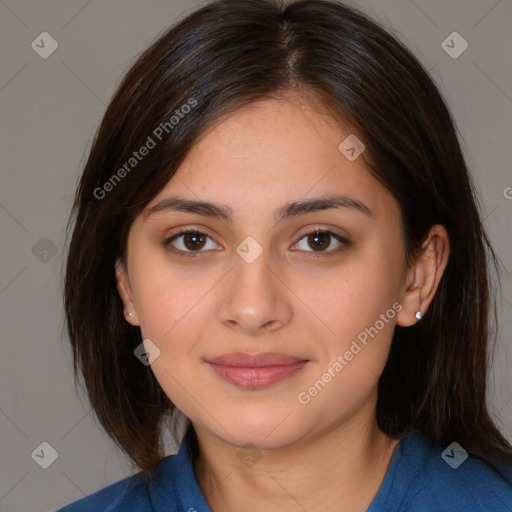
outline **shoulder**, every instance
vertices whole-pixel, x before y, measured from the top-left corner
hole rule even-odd
[[[97,512],[154,512],[153,503],[152,486],[167,476],[169,471],[173,464],[174,455],[170,455],[161,460],[157,467],[154,480],[152,482],[148,475],[141,472],[123,479],[111,484],[106,487],[73,502],[57,510],[56,512],[89,512],[93,510]],[[168,502],[168,511],[174,511],[173,507],[174,503]]]
[[[424,476],[409,499],[409,508],[414,510],[421,506],[426,510],[453,511],[481,511],[508,512],[512,511],[512,483],[507,481],[498,473],[482,461],[470,456],[456,469],[449,466],[441,457],[442,449],[426,464]]]
[[[112,484],[107,487],[74,502],[55,512],[181,512],[190,510],[209,511],[208,505],[195,478],[191,445],[191,435],[185,435],[177,454],[165,456],[157,465],[152,474],[141,472]]]
[[[147,480],[138,474],[125,478],[106,487],[73,502],[56,511],[59,512],[84,512],[94,510],[98,512],[117,512],[122,510],[124,512],[150,512],[152,511]]]
[[[502,512],[512,512],[512,482],[481,460],[467,453],[460,445],[453,443],[444,448],[431,445],[420,433],[412,432],[404,437],[398,446],[390,468],[390,481],[387,486],[388,496],[386,501],[391,508],[387,509],[384,502],[374,511],[381,510],[427,512],[485,511]]]

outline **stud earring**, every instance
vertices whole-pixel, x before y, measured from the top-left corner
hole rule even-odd
[[[415,315],[415,316],[417,320],[421,320],[422,316],[422,314],[420,310],[418,310]]]
[[[128,315],[128,316],[133,317],[134,316],[133,312],[129,312]]]

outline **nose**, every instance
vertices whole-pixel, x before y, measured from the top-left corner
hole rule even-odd
[[[219,319],[229,328],[249,334],[255,334],[277,330],[288,324],[292,317],[293,311],[291,302],[293,295],[284,283],[284,276],[280,276],[279,266],[270,262],[267,249],[263,251],[255,260],[250,263],[237,255],[234,262],[234,268],[227,277],[223,288],[219,310]]]

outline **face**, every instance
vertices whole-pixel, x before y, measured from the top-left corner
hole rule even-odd
[[[264,100],[238,110],[213,128],[196,144],[174,176],[134,222],[129,233],[126,272],[118,265],[119,288],[130,322],[141,327],[142,335],[161,351],[150,367],[167,396],[199,428],[239,447],[249,442],[262,449],[289,445],[345,425],[361,424],[374,419],[377,382],[386,362],[407,273],[399,204],[365,167],[364,153],[351,162],[338,147],[352,132],[337,125],[311,103],[292,96],[282,100]],[[176,199],[213,203],[215,207],[181,209]],[[317,200],[333,199],[331,204]]]

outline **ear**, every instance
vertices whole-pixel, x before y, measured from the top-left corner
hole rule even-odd
[[[410,326],[418,322],[415,312],[420,311],[422,316],[426,314],[429,306],[435,295],[437,289],[449,260],[450,248],[449,236],[444,226],[436,225],[431,228],[427,237],[422,246],[422,251],[408,270],[401,293],[400,302],[404,308],[397,314],[397,324],[404,327]]]
[[[125,266],[119,258],[115,265],[117,288],[124,306],[124,315],[127,322],[134,326],[140,326],[138,316],[134,305],[133,294]]]

